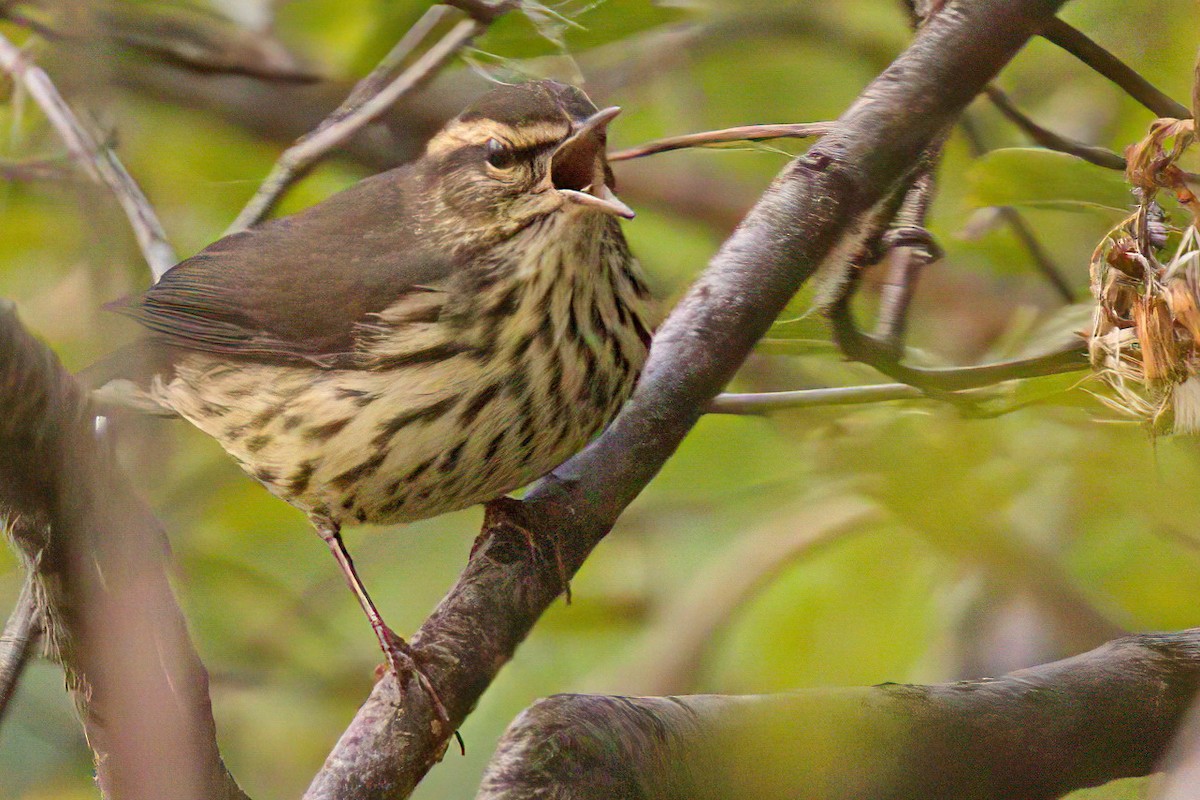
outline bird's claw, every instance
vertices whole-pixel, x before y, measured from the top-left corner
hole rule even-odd
[[[432,682],[419,665],[416,652],[408,642],[385,625],[377,632],[387,660],[387,667],[395,674],[401,699],[403,701],[407,680],[410,675],[416,679],[425,692],[439,721],[444,724],[449,725],[449,715],[441,699]]]

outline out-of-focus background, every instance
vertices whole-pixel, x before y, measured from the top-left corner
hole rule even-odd
[[[786,411],[768,418],[706,417],[573,583],[575,602],[551,609],[463,727],[466,757],[453,749],[419,788],[418,798],[470,797],[501,730],[529,702],[557,691],[750,693],[888,681],[931,682],[993,674],[1087,649],[1126,630],[1175,629],[1200,621],[1200,446],[1195,440],[1155,439],[1096,400],[1101,385],[1078,374],[1001,387],[978,418],[932,401]],[[288,141],[314,125],[391,46],[427,5],[413,0],[198,0],[188,3],[49,1],[0,4],[26,24],[0,23],[108,137],[154,204],[182,257],[218,238]],[[495,78],[552,76],[584,83],[597,101],[626,108],[610,131],[613,149],[661,136],[750,123],[815,121],[835,118],[910,39],[907,17],[896,0],[812,4],[766,0],[573,0],[535,4],[502,19],[432,87],[292,191],[281,212],[292,212],[413,153],[417,142]],[[181,422],[157,421],[127,441],[125,461],[169,530],[177,564],[176,585],[207,666],[224,756],[252,797],[297,797],[369,689],[381,654],[326,550],[300,514],[246,478],[215,444]],[[976,160],[961,132],[950,138],[931,226],[947,255],[924,276],[913,312],[911,344],[934,364],[969,364],[1048,349],[1084,328],[1091,315],[1086,268],[1093,248],[1129,202],[1119,176],[1064,156],[1027,152],[1028,141],[979,101],[971,117],[990,155]],[[72,368],[81,368],[134,336],[134,328],[99,307],[146,285],[149,274],[111,197],[79,176],[33,102],[0,76],[0,290]],[[668,154],[618,165],[619,190],[639,216],[624,226],[658,293],[668,304],[694,278],[748,206],[802,144],[785,142]],[[387,619],[402,634],[417,627],[463,566],[481,518],[478,508],[399,528],[350,530],[346,539]],[[0,734],[0,798],[91,798],[89,758],[56,668],[39,662],[30,669]],[[1142,136],[1153,115],[1044,40],[1036,40],[997,81],[1029,115],[1062,133],[1119,150]],[[1200,12],[1192,0],[1078,0],[1063,15],[1182,102],[1189,99]],[[883,381],[868,368],[842,363],[808,297],[799,297],[732,388],[761,391]],[[1065,277],[1076,304],[1068,305],[990,206],[1018,206]],[[326,78],[313,86],[196,70],[223,54]],[[0,607],[14,602],[20,582],[15,559],[0,550]],[[860,313],[869,320],[879,278],[869,275]],[[1136,780],[1090,796],[1141,796]]]

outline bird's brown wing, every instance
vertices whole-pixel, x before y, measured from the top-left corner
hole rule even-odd
[[[413,178],[405,167],[369,178],[307,210],[222,239],[168,271],[158,283],[139,296],[111,305],[114,310],[134,318],[151,331],[152,339],[174,347],[224,354],[277,363],[307,362],[325,367],[352,366],[355,362],[355,337],[360,325],[408,293],[445,283],[454,271],[451,263],[421,243],[406,208],[405,187]]]

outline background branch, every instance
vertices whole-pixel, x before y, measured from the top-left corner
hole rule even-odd
[[[1074,302],[1074,291],[1058,266],[1042,246],[1031,227],[1019,210],[1010,206],[999,207],[1001,217],[1033,261],[1037,269],[1066,303]],[[974,156],[978,158],[986,154],[989,150],[977,128],[973,116],[968,112],[959,120],[959,128],[963,133]]]
[[[744,798],[806,800],[922,797],[931,800],[1049,800],[1073,790],[1154,771],[1200,686],[1200,628],[1177,633],[1129,636],[1075,657],[991,679],[925,686],[887,684],[871,688],[818,690],[763,696],[626,697],[562,695],[538,702],[515,721],[499,745],[483,781],[478,800],[524,800],[552,793],[563,800],[635,797],[651,800]],[[746,769],[748,757],[770,769]]]
[[[1042,37],[1070,53],[1092,69],[1107,78],[1148,109],[1160,117],[1188,119],[1191,115],[1188,109],[1162,92],[1134,70],[1083,33],[1055,16],[1046,22],[1040,33]]]
[[[390,81],[384,81],[440,20],[445,10],[435,6],[427,11],[414,27],[367,77],[358,83],[347,99],[312,132],[303,136],[283,153],[263,184],[225,234],[245,229],[264,219],[289,187],[331,151],[341,146],[364,127],[377,119],[401,98],[425,84],[465,46],[486,30],[493,16],[482,18],[475,16],[458,23],[407,69]],[[496,9],[497,15],[507,9]],[[489,8],[486,4],[472,4]]]
[[[1038,125],[1016,107],[1002,90],[992,84],[985,90],[988,98],[1005,117],[1038,144],[1049,149],[1070,154],[1096,165],[1124,172],[1126,165],[1124,157],[1107,148],[1090,145],[1065,137]]]
[[[0,34],[0,67],[20,82],[41,108],[74,159],[91,177],[107,186],[117,199],[129,220],[143,254],[156,280],[178,261],[158,219],[142,191],[110,148],[101,145],[73,112],[44,71],[32,64],[12,42]]]

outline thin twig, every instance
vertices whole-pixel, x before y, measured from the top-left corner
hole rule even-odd
[[[19,161],[15,160],[0,159],[0,180],[14,182],[64,181],[71,178],[73,174],[66,160],[52,159],[32,159]]]
[[[834,126],[833,122],[815,122],[810,123],[749,125],[663,138],[610,154],[607,159],[611,162],[629,160],[681,149],[713,146],[718,144],[747,141],[754,142],[783,138],[813,138],[825,135]]]
[[[1058,266],[1041,245],[1033,231],[1023,216],[1016,208],[1006,206],[999,209],[1001,217],[1027,252],[1038,270],[1054,288],[1066,303],[1073,303],[1075,299],[1074,292]],[[959,120],[959,128],[963,133],[974,156],[981,157],[989,151],[969,112]]]
[[[1036,143],[1049,149],[1070,154],[1096,165],[1123,172],[1126,167],[1126,160],[1121,155],[1107,148],[1087,144],[1058,134],[1039,125],[1017,108],[1003,91],[994,85],[990,85],[984,90],[987,97],[1006,118],[1024,132]]]
[[[18,685],[20,675],[32,652],[40,634],[40,615],[37,607],[34,587],[35,581],[32,571],[27,574],[13,611],[8,620],[0,637],[0,720],[2,720]]]
[[[350,93],[334,112],[318,126],[319,131],[337,118],[339,113],[349,113],[386,88],[395,73],[447,16],[453,13],[449,5],[443,4],[430,7],[409,29],[368,75],[357,82]]]
[[[1189,110],[1152,85],[1146,79],[1107,50],[1078,30],[1055,16],[1045,24],[1040,32],[1042,37],[1073,55],[1085,64],[1117,85],[1134,99],[1160,117],[1187,119],[1191,117]]]
[[[1036,267],[1053,287],[1065,304],[1072,304],[1076,301],[1075,292],[1040,243],[1029,224],[1016,208],[1004,206],[998,209],[1000,215],[1020,243],[1030,255]]]
[[[112,150],[100,144],[71,109],[45,72],[28,60],[20,49],[0,33],[0,67],[20,82],[39,105],[75,160],[91,177],[107,186],[121,204],[155,280],[161,277],[177,260],[163,228],[148,200]]]
[[[925,223],[936,187],[935,169],[941,153],[944,139],[923,158],[924,163],[908,191],[897,215],[884,239],[889,248],[887,275],[881,288],[878,317],[875,333],[875,337],[895,352],[902,352],[907,331],[909,309],[923,268],[941,257],[941,251],[926,228]]]
[[[877,345],[882,353],[884,348],[871,337],[856,331],[858,344],[849,346],[855,360],[870,365],[892,377],[905,377],[907,382],[758,393],[722,393],[712,400],[705,411],[711,414],[764,415],[779,411],[818,407],[920,399],[945,399],[944,394],[983,388],[1008,381],[1085,371],[1088,367],[1083,345],[1066,347],[1038,356],[964,367],[934,368],[912,367],[853,349],[857,346],[865,348],[864,341]]]
[[[227,230],[226,234],[246,229],[266,217],[289,187],[332,150],[340,146],[365,126],[374,121],[401,98],[423,85],[451,60],[460,49],[486,30],[488,23],[472,18],[461,21],[407,69],[369,96],[361,87],[378,85],[408,53],[403,51],[410,45],[416,47],[416,35],[407,35],[356,88],[345,102],[320,124],[317,129],[299,139],[282,154],[258,191]],[[432,7],[413,27],[422,34],[433,27],[430,15],[440,15],[443,11]]]
[[[1070,344],[1037,356],[966,367],[922,368],[907,366],[886,344],[860,331],[855,323],[847,298],[843,297],[827,310],[834,340],[847,358],[869,365],[896,381],[916,387],[938,399],[953,400],[952,393],[1006,381],[1081,371],[1091,368],[1083,342]]]
[[[766,415],[777,411],[829,406],[850,405],[903,400],[928,399],[925,393],[915,386],[899,383],[838,387],[759,393],[722,393],[710,402],[706,410],[710,414],[745,415]]]

